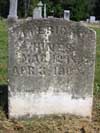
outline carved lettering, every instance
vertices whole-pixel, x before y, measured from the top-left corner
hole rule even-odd
[[[27,59],[26,55],[23,53],[22,54],[22,62],[25,62]]]
[[[23,75],[27,73],[26,71],[26,67],[25,66],[21,66],[21,74]]]
[[[43,27],[39,27],[39,34],[45,34],[45,31]]]
[[[65,36],[67,28],[68,27],[60,26],[47,26],[43,25],[45,26],[34,26],[33,31],[32,29],[27,32],[23,31],[16,34],[16,37],[17,35],[19,41],[18,42],[16,41],[15,49],[15,53],[18,53],[14,56],[16,56],[16,64],[18,64],[18,68],[17,65],[13,67],[13,71],[15,75],[24,76],[22,75],[31,76],[38,75],[42,76],[48,74],[48,77],[52,72],[52,74],[57,75],[64,75],[70,72],[69,71],[65,66],[67,66],[67,64],[70,64],[71,60],[68,55],[69,54],[68,51],[69,47],[71,50],[71,46],[67,45],[59,38],[57,39],[61,41],[52,41],[52,35],[56,35],[60,34],[61,36]],[[50,33],[51,38],[50,42],[46,42],[43,40],[45,33],[46,35],[48,31],[48,35]],[[38,38],[39,36],[39,40]],[[63,37],[62,38],[63,40]]]
[[[49,70],[44,66],[40,66],[37,68],[37,72],[36,69],[36,68],[32,66],[23,66],[19,67],[15,66],[13,68],[13,74],[16,76],[26,76],[24,75],[29,76],[35,76],[35,74],[41,76],[46,76],[47,72],[49,75],[47,76],[50,76],[50,73],[46,71]],[[63,75],[68,74],[65,72],[67,72],[65,67],[62,65],[58,65],[57,63],[57,65],[53,67],[51,72],[53,72],[55,76],[59,75]]]
[[[13,73],[16,75],[20,75],[18,70],[17,66],[14,66],[13,69]]]
[[[34,75],[34,67],[32,66],[28,66],[28,69],[29,75]]]

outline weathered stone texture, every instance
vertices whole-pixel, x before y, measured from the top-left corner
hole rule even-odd
[[[9,26],[9,66],[8,70],[9,76],[9,116],[17,118],[22,117],[26,117],[30,118],[34,115],[57,114],[65,114],[69,113],[83,116],[87,116],[91,117],[93,93],[94,68],[95,64],[95,46],[96,48],[95,39],[95,32],[85,27],[79,23],[73,22],[67,22],[66,20],[54,19],[43,19],[41,20],[37,20],[25,21],[16,23]]]

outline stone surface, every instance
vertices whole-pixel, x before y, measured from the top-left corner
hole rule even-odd
[[[8,66],[9,90],[9,118],[30,118],[34,115],[58,114],[68,114],[66,113],[78,115],[86,117],[91,117],[93,94],[94,71],[95,63],[95,53],[96,43],[95,36],[96,36],[94,31],[84,26],[79,23],[73,22],[67,22],[66,20],[54,19],[42,19],[38,20],[34,19],[36,20],[18,22],[9,25],[8,31],[9,41],[9,62]]]

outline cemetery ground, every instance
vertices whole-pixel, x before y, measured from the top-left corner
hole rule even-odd
[[[84,118],[73,116],[65,115],[61,116],[57,116],[53,115],[49,117],[50,116],[44,117],[46,118],[41,117],[41,118],[34,117],[34,119],[28,120],[8,120],[5,114],[5,108],[7,105],[5,101],[7,100],[5,95],[8,93],[6,93],[7,87],[7,54],[8,56],[7,49],[7,40],[8,42],[7,33],[7,25],[5,21],[0,21],[0,106],[1,104],[0,111],[0,133],[42,133],[100,133],[100,25],[89,25],[96,31],[97,35],[97,41],[96,60],[96,69],[95,73],[94,92],[94,98],[93,113],[92,122],[88,121]]]

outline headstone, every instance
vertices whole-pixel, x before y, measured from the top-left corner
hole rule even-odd
[[[64,10],[64,19],[69,21],[70,19],[70,10]]]
[[[87,17],[86,22],[89,23],[89,19]]]
[[[43,115],[56,114],[56,115],[63,114],[72,114],[81,116],[86,117],[91,117],[92,106],[93,96],[93,85],[94,75],[95,61],[96,39],[95,41],[96,36],[94,31],[76,22],[69,22],[65,20],[55,19],[35,19],[33,20],[25,21],[10,24],[8,29],[9,33],[9,55],[8,74],[9,80],[8,78],[9,84],[9,118],[30,118],[35,115],[39,115],[39,116]]]
[[[13,20],[16,21],[18,17],[17,16],[17,7],[18,1],[16,0],[10,0],[10,6],[8,18],[9,20]]]
[[[96,21],[96,17],[94,16],[90,16],[90,22],[93,23]]]
[[[37,6],[33,11],[33,19],[37,19],[42,18],[42,7],[43,5],[41,1],[40,1]]]

